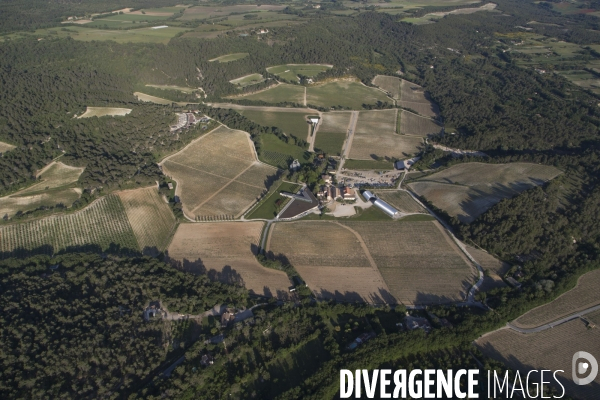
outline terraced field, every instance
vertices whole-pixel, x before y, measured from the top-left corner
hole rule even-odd
[[[373,191],[377,196],[400,211],[404,213],[422,213],[426,214],[427,212],[424,208],[415,201],[410,194],[404,191],[398,190],[394,191],[386,190],[381,191]]]
[[[400,99],[401,91],[401,82],[402,80],[396,77],[382,75],[378,75],[373,79],[372,83],[377,86],[389,93],[392,98],[397,100]]]
[[[511,323],[516,326],[523,328],[532,328],[546,324],[567,316],[571,314],[600,304],[600,296],[598,290],[600,283],[600,270],[596,270],[585,274],[580,277],[577,286],[573,289],[565,293],[553,301],[544,305],[537,307],[521,316]]]
[[[207,274],[210,279],[232,284],[242,285],[255,294],[284,299],[289,298],[289,291],[290,281],[284,272],[266,268],[260,265],[255,257],[264,223],[260,222],[223,222],[219,223],[207,223],[185,224],[180,225],[168,249],[168,256],[171,262],[183,270],[194,273]]]
[[[523,334],[507,329],[500,330],[487,335],[477,340],[476,344],[485,355],[500,361],[513,370],[519,370],[523,377],[532,369],[557,371],[556,376],[564,387],[569,397],[585,400],[596,400],[600,391],[600,373],[591,384],[581,386],[574,384],[571,376],[573,355],[579,351],[585,351],[594,355],[600,354],[600,329],[589,329],[582,320],[577,319],[541,332],[529,334]],[[550,377],[550,384],[558,390],[558,394],[562,393],[561,387]]]
[[[452,216],[457,217],[461,222],[469,223],[502,199],[511,197],[537,185],[541,185],[562,173],[557,168],[550,166],[525,163],[495,164],[473,163],[467,163],[453,166],[445,170],[423,178],[408,185],[412,190]]]
[[[234,130],[221,126],[192,143],[178,153],[165,159],[161,164],[165,173],[178,182],[177,195],[180,196],[184,212],[188,217],[202,219],[206,217],[215,217],[236,218],[252,205],[267,188],[266,183],[277,173],[276,169],[258,163],[253,150],[253,146],[246,132]]]
[[[405,304],[437,304],[463,300],[477,277],[475,269],[467,260],[456,245],[445,232],[439,223],[434,221],[412,222],[383,221],[379,222],[348,222],[342,223],[360,234],[384,279],[391,294],[399,301]]]
[[[402,111],[400,117],[400,133],[406,135],[410,135],[424,137],[431,135],[439,134],[443,128],[437,123],[427,118],[422,117],[407,111]]]
[[[118,196],[112,194],[101,198],[82,210],[71,214],[51,216],[43,219],[0,227],[0,255],[13,254],[19,256],[28,256],[32,254],[52,254],[72,248],[78,247],[82,248],[91,247],[105,251],[111,248],[119,247],[137,251],[138,245],[124,208]]]
[[[119,192],[118,195],[124,205],[126,214],[135,235],[140,249],[144,254],[155,255],[164,250],[177,222],[169,206],[160,196],[156,188],[143,188],[132,190]]]

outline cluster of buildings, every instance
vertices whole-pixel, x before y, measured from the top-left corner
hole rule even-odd
[[[322,175],[321,178],[325,183],[325,185],[321,186],[319,191],[317,193],[317,197],[323,202],[328,202],[333,201],[339,199],[346,201],[356,201],[356,190],[352,188],[345,186],[338,187],[332,184],[332,179],[330,175]]]
[[[195,124],[200,123],[205,123],[209,122],[209,118],[205,116],[199,117],[195,115],[191,111],[186,113],[181,113],[177,114],[178,118],[177,123],[169,128],[173,132],[182,129],[186,129]]]

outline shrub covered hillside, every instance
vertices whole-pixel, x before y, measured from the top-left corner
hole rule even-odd
[[[198,314],[220,303],[245,304],[246,292],[236,287],[209,282],[207,277],[181,273],[153,258],[142,258],[121,260],[81,254],[70,254],[52,259],[45,257],[32,258],[25,261],[8,260],[0,263],[0,301],[2,308],[0,315],[0,398],[98,398],[113,397],[132,390],[145,380],[154,376],[179,357],[194,338],[193,324],[156,319],[146,323],[142,315],[149,302],[159,300],[169,311]]]

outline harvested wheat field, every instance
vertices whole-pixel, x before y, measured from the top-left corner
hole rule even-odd
[[[9,144],[4,142],[0,142],[0,154],[4,153],[11,150],[15,148],[17,146],[11,145]]]
[[[523,334],[507,329],[498,330],[479,339],[476,343],[484,354],[502,362],[512,369],[519,370],[523,375],[532,370],[563,370],[555,375],[564,387],[568,396],[583,400],[596,400],[600,391],[600,375],[590,384],[582,386],[574,384],[571,375],[573,355],[579,351],[585,351],[594,355],[600,354],[600,328],[589,329],[584,321],[577,319],[537,333]],[[547,373],[545,378],[555,385],[559,394],[563,391]],[[535,379],[539,382],[539,376]]]
[[[181,151],[165,159],[161,164],[165,173],[177,181],[177,194],[181,199],[184,213],[190,218],[200,219],[218,217],[237,218],[259,198],[262,193],[268,190],[268,186],[278,172],[275,168],[259,163],[256,158],[252,144],[247,133],[221,126],[193,142]]]
[[[127,216],[137,240],[140,249],[144,254],[151,255],[155,255],[164,250],[177,222],[169,206],[160,196],[157,189],[153,187],[117,192],[124,206]]]
[[[188,272],[207,274],[210,279],[232,284],[239,284],[244,286],[254,294],[287,299],[290,282],[287,276],[284,272],[266,268],[260,265],[255,257],[264,223],[260,222],[222,222],[220,223],[207,223],[185,224],[180,225],[168,249],[168,257],[173,264]]]
[[[399,301],[405,304],[438,304],[464,300],[469,289],[477,278],[477,272],[437,221],[413,222],[384,221],[386,222],[344,222],[344,224],[357,232],[363,239],[369,252],[374,260],[392,295]]]
[[[401,91],[401,79],[395,77],[382,75],[378,75],[373,79],[372,83],[382,89],[389,93],[392,98],[397,100],[400,99]]]
[[[407,111],[402,111],[400,117],[400,133],[406,135],[411,135],[423,137],[440,133],[442,128],[438,123],[428,118],[422,117]]]
[[[600,270],[596,270],[580,276],[576,287],[560,296],[551,302],[533,309],[513,321],[512,324],[521,328],[531,328],[540,326],[554,321],[572,314],[600,304],[600,294],[599,290],[600,284]]]
[[[535,186],[543,184],[559,175],[561,171],[554,167],[550,166],[526,163],[494,164],[476,163],[466,163],[453,166],[445,170],[425,177],[409,184],[409,187],[419,195],[424,197],[434,205],[459,219],[462,223],[469,223],[504,198],[509,198]]]
[[[132,109],[123,108],[105,107],[86,107],[86,112],[76,118],[88,118],[92,117],[113,116],[124,116],[130,113]]]
[[[318,298],[352,302],[385,303],[396,303],[395,299],[390,295],[389,290],[368,252],[362,238],[349,228],[336,222],[326,221],[298,221],[298,222],[274,224],[269,235],[267,251],[275,257],[286,260],[292,264]]]
[[[504,287],[506,286],[502,278],[508,271],[510,269],[510,265],[497,259],[493,256],[485,251],[471,246],[465,245],[466,250],[485,271],[484,281],[478,290],[485,291],[495,288]]]
[[[393,191],[389,190],[374,191],[374,193],[381,199],[394,207],[401,212],[407,214],[422,213],[427,214],[427,212],[420,204],[416,202],[408,192],[401,190],[397,190]]]
[[[429,97],[425,93],[423,87],[405,80],[402,80],[401,85],[401,95],[399,105],[405,108],[413,110],[424,116],[433,117],[437,117],[439,113],[439,109],[437,105],[430,101]]]

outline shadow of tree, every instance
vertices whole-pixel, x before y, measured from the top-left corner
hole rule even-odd
[[[228,265],[224,265],[220,271],[216,269],[208,269],[200,258],[193,260],[189,260],[185,258],[182,260],[171,259],[166,253],[165,262],[167,262],[175,268],[185,272],[189,272],[195,274],[202,274],[207,276],[210,280],[235,285],[245,286],[244,280],[240,274],[235,269]]]

